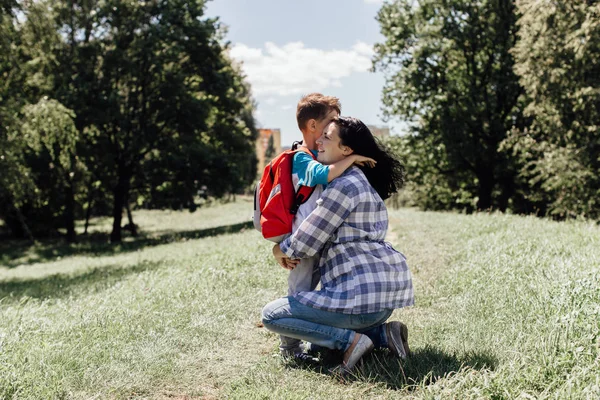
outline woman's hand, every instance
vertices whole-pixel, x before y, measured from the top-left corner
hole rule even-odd
[[[278,264],[282,267],[287,270],[293,270],[300,261],[301,260],[295,260],[291,259],[285,255],[278,244],[276,244],[273,248],[273,254]]]
[[[375,167],[375,165],[377,161],[371,158],[356,154],[349,156],[354,158],[353,163],[354,164],[360,166],[368,166],[371,168]]]

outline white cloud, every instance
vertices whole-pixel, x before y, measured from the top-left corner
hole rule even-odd
[[[242,44],[236,44],[231,51],[231,56],[235,59],[244,63],[242,67],[252,86],[253,93],[257,96],[281,96],[302,94],[314,91],[321,91],[328,87],[338,87],[342,85],[340,79],[347,77],[354,73],[367,72],[371,66],[371,58],[373,54],[373,47],[363,42],[358,42],[349,50],[323,50],[315,48],[306,48],[302,42],[293,42],[280,46],[268,41],[263,48],[252,48]]]
[[[365,3],[370,4],[383,4],[384,0],[364,0]]]

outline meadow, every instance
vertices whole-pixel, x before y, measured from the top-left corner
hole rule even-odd
[[[0,242],[0,399],[388,399],[600,399],[600,226],[586,221],[559,222],[523,216],[483,213],[468,215],[400,209],[389,211],[390,225],[388,240],[407,256],[415,284],[416,306],[394,312],[392,318],[407,323],[413,356],[402,362],[382,351],[369,355],[363,367],[344,382],[327,374],[327,365],[308,367],[285,362],[278,356],[277,337],[260,326],[261,306],[286,293],[286,272],[272,260],[271,247],[249,223],[253,199],[242,197],[228,204],[216,203],[193,212],[139,211],[134,214],[142,234],[116,246],[106,243],[110,219],[93,219],[90,234],[71,246],[58,241],[43,241],[33,246],[9,241]]]

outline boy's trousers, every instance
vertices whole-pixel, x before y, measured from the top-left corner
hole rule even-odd
[[[299,292],[306,291],[313,291],[317,286],[320,280],[318,265],[319,257],[318,255],[310,258],[301,259],[300,263],[292,270],[290,272],[288,278],[288,295],[292,296]],[[301,352],[300,344],[301,340],[282,336],[280,336],[280,348],[282,355],[291,356],[295,353]]]

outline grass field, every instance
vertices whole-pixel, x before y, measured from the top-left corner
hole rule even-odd
[[[366,398],[481,399],[600,399],[600,227],[588,222],[560,223],[528,217],[494,214],[463,215],[447,213],[426,213],[408,209],[391,210],[389,240],[408,257],[415,283],[416,306],[395,312],[392,318],[408,323],[413,357],[401,363],[383,352],[371,354],[356,376],[343,383],[328,375],[325,368],[307,368],[287,364],[278,357],[277,337],[259,326],[261,306],[285,293],[286,272],[272,261],[270,247],[248,223],[252,205],[249,198],[240,198],[234,203],[213,205],[193,213],[141,211],[134,215],[144,234],[136,240],[129,238],[119,247],[105,243],[110,220],[96,219],[89,237],[72,246],[50,241],[31,247],[18,243],[0,243],[0,399],[333,399]]]

